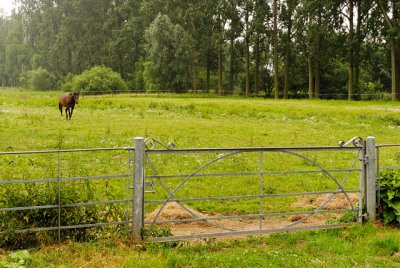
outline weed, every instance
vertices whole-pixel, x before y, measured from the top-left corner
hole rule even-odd
[[[28,266],[32,261],[32,257],[28,251],[27,250],[23,250],[21,251],[11,252],[9,255],[9,261],[4,260],[0,260],[0,267],[9,268],[7,267],[14,268],[24,268]]]
[[[376,252],[378,252],[385,255],[392,255],[400,250],[400,241],[397,239],[393,237],[385,237],[383,238],[376,238],[372,239],[372,244],[374,247]]]

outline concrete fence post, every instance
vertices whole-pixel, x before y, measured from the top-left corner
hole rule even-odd
[[[367,137],[366,142],[366,150],[365,148],[366,156],[366,177],[365,198],[367,213],[368,217],[370,221],[376,221],[376,201],[377,203],[376,196],[376,154],[375,141],[375,137]]]
[[[142,241],[141,231],[144,225],[144,167],[145,145],[144,138],[140,137],[136,137],[134,140],[134,178],[133,191],[132,224],[132,239],[138,242]]]

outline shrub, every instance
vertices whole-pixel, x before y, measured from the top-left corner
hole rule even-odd
[[[400,225],[400,177],[398,173],[390,171],[380,175],[380,185],[381,189],[380,194],[380,206],[381,216],[386,224],[391,224]]]
[[[51,73],[45,69],[41,67],[37,69],[28,71],[24,73],[21,77],[21,83],[26,87],[35,90],[41,90],[46,91],[55,89],[57,84],[57,80],[55,76]]]
[[[90,69],[83,72],[83,73],[72,78],[71,85],[65,84],[64,83],[64,87],[70,87],[72,91],[90,93],[98,94],[101,93],[113,93],[127,91],[128,89],[125,81],[121,78],[119,74],[115,72],[110,68],[103,66],[97,66]]]
[[[27,232],[19,233],[15,231],[30,228],[53,227],[58,226],[58,222],[59,216],[57,208],[50,208],[46,209],[28,209],[17,211],[0,212],[0,248],[17,249],[34,247],[44,243],[51,243],[58,240],[58,231],[36,232]],[[57,204],[57,185],[53,183],[47,183],[40,185],[29,184],[19,185],[11,185],[5,189],[0,197],[0,204],[4,207],[44,206],[46,205]],[[69,207],[61,208],[60,213],[61,226],[71,226],[83,224],[103,223],[111,220],[115,221],[121,217],[124,213],[119,205],[109,204],[107,205],[97,205]],[[60,199],[62,204],[79,203],[83,203],[91,201],[96,193],[88,181],[77,181],[63,186]],[[73,228],[60,231],[62,240],[69,239],[80,241],[86,241],[101,237],[108,234],[107,227],[103,227],[99,229],[81,228]]]

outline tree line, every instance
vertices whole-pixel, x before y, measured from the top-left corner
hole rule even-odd
[[[21,86],[29,84],[38,73],[47,78],[52,88],[60,88],[74,76],[96,66],[105,66],[120,74],[129,89],[138,91],[211,92],[222,95],[229,94],[239,94],[247,96],[263,95],[275,98],[336,98],[349,99],[388,98],[399,101],[400,36],[399,27],[400,0],[163,0],[16,0],[18,5],[11,16],[0,16],[0,82],[2,86]]]

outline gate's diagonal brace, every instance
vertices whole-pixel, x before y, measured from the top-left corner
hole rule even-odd
[[[337,181],[334,177],[323,170],[326,174],[338,184],[338,186],[337,190],[342,192],[346,197],[353,211],[354,207],[349,197],[342,187],[347,180],[351,171],[349,170],[353,169],[356,162],[359,157],[359,155],[360,151],[359,150],[355,157],[351,166],[345,177],[340,184]],[[305,221],[306,220],[320,211],[326,204],[332,200],[332,199],[337,193],[334,192],[317,208],[310,214],[303,218],[290,224],[285,227],[291,227]],[[315,163],[314,161],[315,165],[319,165]]]
[[[157,213],[152,222],[150,227],[150,231],[152,231],[154,227],[156,221],[158,217],[164,208],[167,202],[175,197],[176,188],[174,192],[171,192],[167,186],[165,185],[163,181],[159,176],[148,154],[145,154],[149,164],[157,179],[168,195],[167,199],[164,201],[162,206]],[[177,203],[187,212],[192,216],[196,218],[202,218],[184,205],[177,199],[176,202]],[[213,223],[206,219],[205,219],[201,221],[203,221],[214,227],[228,231],[235,231],[235,230],[227,228],[224,227],[218,224]]]

